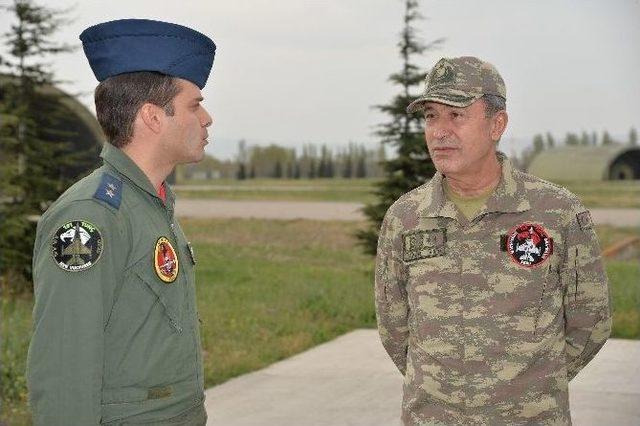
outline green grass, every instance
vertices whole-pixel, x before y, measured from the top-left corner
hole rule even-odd
[[[230,179],[205,181],[184,181],[176,188],[179,196],[189,198],[208,198],[234,200],[278,200],[301,201],[346,201],[368,203],[375,200],[373,192],[379,179],[249,179],[240,181]],[[587,207],[632,208],[640,208],[640,182],[634,181],[614,181],[584,182],[570,181],[558,183],[577,195]],[[182,185],[189,185],[193,188],[185,189]]]
[[[637,259],[634,261],[608,261],[606,265],[607,274],[609,279],[612,300],[613,314],[612,337],[635,339],[640,339],[640,263]]]
[[[5,420],[11,419],[10,425],[21,425],[30,423],[27,407],[27,400],[26,379],[24,373],[26,365],[26,358],[31,330],[31,319],[32,297],[7,297],[3,295],[0,299],[0,309],[2,321],[0,323],[0,419]]]
[[[267,200],[290,201],[339,201],[368,203],[375,200],[374,194],[376,179],[284,179],[253,179],[238,181],[239,180],[228,180],[202,181],[189,181],[183,182],[175,188],[179,196],[187,198],[238,200]]]
[[[604,249],[631,236],[640,236],[640,228],[636,227],[617,227],[609,225],[598,225],[596,229],[599,241],[600,247]]]
[[[198,303],[203,322],[201,332],[203,341],[206,385],[212,386],[235,376],[261,368],[356,328],[375,326],[372,287],[373,258],[361,254],[352,235],[362,224],[350,222],[281,221],[224,219],[214,220],[189,219],[181,222],[194,245],[198,262],[197,269]],[[29,424],[24,369],[30,332],[31,298],[0,298],[2,308],[0,382],[3,403],[1,419],[12,419],[11,425]],[[611,288],[613,308],[613,337],[640,339],[640,266],[638,261],[623,261],[608,260],[606,264]],[[596,227],[603,247],[630,233],[640,234],[640,230]]]
[[[561,185],[564,186],[572,192],[579,196],[584,205],[591,208],[596,207],[623,208],[640,208],[640,181],[610,181],[580,182],[572,181],[570,182],[557,182]]]
[[[375,325],[372,286],[372,259],[354,249],[352,235],[359,225],[352,223],[332,222],[244,220],[190,220],[182,222],[185,230],[194,243],[197,257],[208,261],[197,264],[198,301],[203,322],[202,333],[207,386],[220,383],[234,376],[258,369],[358,327],[371,327]]]

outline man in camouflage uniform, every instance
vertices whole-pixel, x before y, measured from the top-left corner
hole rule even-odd
[[[378,245],[375,294],[379,331],[384,347],[404,377],[402,421],[407,425],[570,424],[568,382],[594,357],[611,332],[607,283],[590,214],[575,196],[563,188],[516,170],[496,146],[507,124],[505,84],[493,66],[472,56],[440,60],[427,78],[424,95],[409,105],[408,112],[424,111],[426,144],[438,171],[430,181],[400,197],[389,209],[382,224]]]
[[[88,28],[80,36],[91,67],[100,83],[95,92],[97,116],[107,138],[102,154],[104,165],[72,186],[45,212],[38,224],[33,260],[35,303],[33,314],[34,329],[28,356],[27,375],[34,425],[71,426],[142,424],[165,425],[204,425],[207,418],[204,406],[204,378],[195,290],[193,251],[174,216],[174,195],[165,180],[177,164],[202,160],[212,119],[202,105],[201,90],[207,81],[214,58],[215,44],[207,36],[186,27],[164,22],[136,19],[111,21]]]

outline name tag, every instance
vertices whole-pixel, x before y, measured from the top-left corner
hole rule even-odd
[[[403,261],[412,261],[420,259],[442,256],[445,254],[446,232],[445,228],[416,231],[403,235]]]

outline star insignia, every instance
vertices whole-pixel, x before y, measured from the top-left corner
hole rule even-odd
[[[110,196],[108,197],[112,198],[116,195],[115,194],[112,190],[108,189],[105,192],[107,196]]]

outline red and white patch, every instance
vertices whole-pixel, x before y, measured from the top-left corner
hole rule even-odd
[[[544,228],[540,225],[528,223],[523,223],[511,230],[507,236],[506,243],[506,250],[514,262],[521,266],[531,268],[538,266],[544,262],[553,252],[553,242]]]
[[[169,240],[165,237],[161,237],[157,240],[154,252],[154,264],[155,270],[158,276],[164,283],[173,283],[177,277],[179,268],[178,259],[177,255]]]

